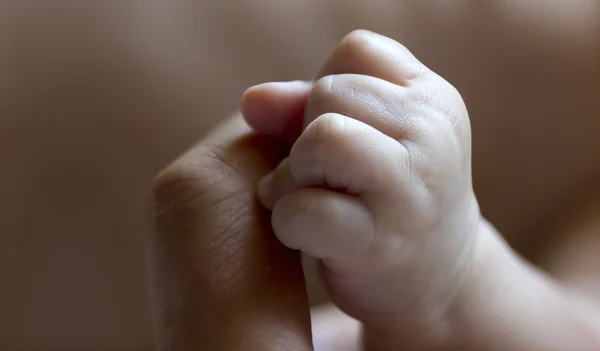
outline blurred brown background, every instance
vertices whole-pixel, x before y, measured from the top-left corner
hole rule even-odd
[[[264,0],[213,1],[167,0],[130,1],[0,0],[0,303],[0,350],[150,350],[153,341],[144,269],[144,236],[148,228],[147,211],[148,188],[155,173],[200,137],[212,125],[235,110],[245,87],[268,80],[309,79],[343,35],[355,28],[366,28],[391,36],[409,47],[418,57],[460,89],[470,110],[474,133],[474,178],[483,213],[525,254],[536,236],[545,235],[546,218],[553,217],[600,179],[600,38],[600,4],[597,0],[499,1],[459,0],[270,1]]]

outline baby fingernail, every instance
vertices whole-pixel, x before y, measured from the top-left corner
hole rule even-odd
[[[271,209],[268,202],[269,195],[271,191],[273,182],[274,174],[272,171],[259,180],[257,187],[257,194],[260,201],[262,205],[270,209]]]

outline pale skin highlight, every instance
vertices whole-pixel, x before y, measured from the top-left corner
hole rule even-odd
[[[529,317],[527,313],[507,318],[517,318],[513,321],[520,323],[533,323],[541,330],[545,330],[541,335],[533,332],[519,335],[520,328],[514,329],[513,338],[510,345],[498,344],[497,350],[519,347],[524,350],[530,338],[538,341],[532,350],[542,347],[549,350],[560,350],[580,343],[581,347],[595,347],[598,343],[600,332],[595,323],[580,322],[584,319],[576,316],[582,313],[574,307],[570,295],[563,293],[546,277],[538,271],[519,267],[524,265],[505,245],[501,244],[502,240],[494,239],[480,239],[473,255],[473,261],[468,266],[477,267],[470,270],[477,273],[481,269],[481,273],[471,274],[461,284],[469,287],[471,279],[476,284],[491,285],[480,281],[486,279],[489,268],[485,268],[490,256],[506,257],[501,260],[509,260],[500,265],[506,267],[506,272],[500,269],[500,273],[515,277],[519,275],[523,277],[518,284],[523,284],[522,290],[528,294],[536,290],[543,301],[546,295],[550,300],[546,304],[555,308],[555,312],[547,312],[553,315],[563,315],[564,324],[556,325],[549,324],[544,327],[544,320],[533,316]],[[486,312],[474,314],[461,311],[465,307],[465,303],[459,303],[459,307],[451,307],[452,312],[443,318],[447,322],[441,325],[444,327],[437,332],[434,331],[421,340],[413,339],[414,346],[433,350],[438,349],[447,349],[453,345],[460,349],[477,349],[487,339],[494,338],[482,330],[478,332],[476,326],[467,339],[457,338],[456,334],[461,334],[461,329],[479,325],[480,323],[472,320],[480,319],[487,322],[480,324],[493,323],[492,314],[486,316]],[[375,339],[370,338],[366,334],[369,343],[376,342],[378,350],[383,348],[382,340],[387,340],[383,342],[393,349],[402,339],[406,345],[406,337],[399,336],[399,330],[391,328],[389,335],[374,332],[379,336]],[[366,322],[365,329],[373,333],[378,327],[374,329],[368,323],[378,324],[368,317],[360,317],[361,313],[349,306],[347,300],[342,306],[356,317]],[[500,236],[489,225],[482,224],[475,235],[494,238]],[[458,300],[473,301],[477,300],[470,288],[459,288]],[[371,34],[359,32],[350,35],[361,37],[355,40],[356,45],[362,45]],[[552,340],[546,339],[545,334],[552,328],[556,328],[556,336],[561,334],[557,332],[562,331],[562,337]],[[328,77],[327,87],[318,91],[330,92],[332,78]],[[347,50],[346,45],[354,39],[350,38],[343,41],[342,47]],[[338,290],[333,294],[335,302],[336,296],[343,295],[343,291]],[[523,271],[524,275],[510,272],[509,267],[514,267],[518,273]],[[386,324],[393,324],[399,322],[392,319],[387,319]],[[359,114],[360,118],[364,120],[364,115],[370,113],[368,109],[363,114]],[[504,285],[497,285],[498,290],[507,289]],[[285,229],[276,229],[276,233],[285,233]],[[356,99],[356,95],[351,91],[350,99]],[[319,104],[327,104],[327,100],[320,99]],[[307,103],[310,107],[312,101],[310,96]],[[311,109],[309,106],[306,111],[310,116]],[[522,304],[518,297],[514,303]],[[362,50],[371,54],[373,50]],[[447,328],[454,331],[447,334]],[[486,255],[480,255],[482,251],[486,251]],[[493,278],[497,281],[503,281],[503,279]],[[352,103],[358,103],[353,100],[348,100]],[[310,163],[304,166],[311,168]],[[527,318],[535,318],[528,322]],[[320,185],[309,183],[305,185]],[[575,338],[570,338],[574,335],[579,335]],[[510,306],[511,302],[504,302]],[[451,125],[456,127],[456,122]],[[504,307],[501,309],[512,310]],[[458,121],[463,118],[459,116]],[[357,106],[361,106],[359,102]],[[562,340],[559,344],[558,340]]]
[[[205,195],[189,203],[188,216],[163,224],[163,232],[179,239],[193,232],[214,244],[205,246],[164,245],[174,261],[217,260],[233,249],[242,220],[253,214],[255,181],[280,159],[265,168],[251,156],[255,143],[242,150],[231,142],[253,135],[238,116],[225,122],[246,87],[268,80],[309,79],[344,34],[360,26],[384,33],[410,48],[421,60],[457,86],[469,105],[474,129],[473,173],[482,213],[494,223],[513,248],[585,300],[581,309],[594,321],[600,293],[598,274],[600,154],[598,91],[600,2],[595,0],[511,1],[364,0],[350,1],[305,0],[290,6],[284,2],[235,0],[219,2],[171,0],[121,2],[52,0],[47,1],[9,0],[0,4],[0,64],[3,74],[0,83],[0,156],[3,166],[0,181],[0,274],[4,282],[0,302],[0,348],[23,350],[154,350],[144,259],[144,241],[148,232],[148,187],[156,172],[190,147],[212,150],[195,159],[186,156],[171,173],[189,179],[186,163],[212,183],[185,182],[165,190],[189,198],[200,193]],[[179,341],[185,349],[206,349],[218,343],[219,329],[202,328],[229,321],[240,331],[234,335],[255,335],[243,345],[221,345],[218,351],[280,349],[283,339],[293,339],[294,327],[279,330],[280,321],[296,314],[292,302],[275,315],[270,307],[252,315],[244,304],[254,298],[232,294],[226,308],[223,296],[198,295],[201,279],[217,282],[232,280],[231,286],[253,286],[245,274],[230,275],[240,266],[261,262],[239,254],[201,272],[163,302],[189,312],[170,316],[171,328],[157,328],[156,334],[182,336],[173,330],[184,327],[196,338]],[[358,351],[360,331],[356,322],[327,306],[312,310],[317,351]],[[290,141],[300,133],[303,112],[289,107],[303,105],[313,83],[303,82],[267,99],[255,121],[285,121]],[[310,262],[305,273],[313,302],[325,301]],[[215,167],[216,150],[222,162],[234,162],[236,167]],[[307,346],[311,342],[305,327],[297,333]],[[229,133],[210,131],[220,122]],[[274,141],[267,149],[286,149]],[[226,176],[242,171],[233,181]],[[287,291],[282,283],[271,288]],[[201,303],[214,308],[194,309]],[[223,237],[208,234],[210,227]],[[496,333],[498,343],[507,335]]]

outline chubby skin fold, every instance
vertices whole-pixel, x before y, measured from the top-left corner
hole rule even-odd
[[[427,68],[399,43],[369,31],[356,31],[344,37],[313,82],[268,83],[250,88],[244,95],[242,109],[246,122],[256,130],[293,144],[289,156],[258,183],[258,193],[263,205],[272,211],[272,225],[277,238],[285,245],[321,259],[325,284],[335,304],[345,312],[363,323],[365,348],[372,350],[514,350],[533,351],[600,350],[600,322],[588,313],[586,303],[519,258],[504,242],[494,228],[481,217],[471,182],[471,150],[469,116],[460,95],[453,86]],[[510,337],[499,339],[497,330],[505,330]]]

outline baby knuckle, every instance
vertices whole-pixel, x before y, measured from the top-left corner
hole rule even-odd
[[[359,29],[351,32],[344,37],[338,46],[337,50],[344,54],[347,57],[351,59],[355,59],[367,56],[372,52],[371,48],[373,40],[373,36],[371,32],[364,30]]]
[[[345,137],[346,131],[344,116],[333,113],[327,113],[320,116],[309,125],[306,130],[306,136],[313,144],[328,146],[333,143],[335,144]]]
[[[446,80],[439,76],[436,76],[430,84],[425,84],[420,90],[421,102],[441,113],[445,115],[446,119],[454,124],[462,122],[468,115],[467,109],[462,95],[456,87]]]
[[[464,117],[468,117],[468,114],[465,102],[463,97],[459,90],[452,84],[444,79],[444,90],[447,97],[447,101],[449,106],[450,106],[449,111],[450,110],[449,116],[453,122],[461,121]]]
[[[461,93],[460,92],[454,85],[449,82],[445,80],[444,79],[446,90],[450,98],[454,101],[458,101],[463,102],[463,98]]]
[[[310,97],[311,102],[314,103],[321,104],[325,103],[326,104],[329,99],[335,94],[334,89],[334,80],[336,79],[335,75],[329,75],[321,78],[316,81],[313,87]]]
[[[332,113],[328,113],[320,116],[315,120],[309,124],[305,131],[297,141],[290,152],[290,166],[292,173],[298,177],[321,178],[337,167],[338,159],[342,158],[346,160],[346,129],[344,116]]]

